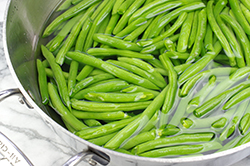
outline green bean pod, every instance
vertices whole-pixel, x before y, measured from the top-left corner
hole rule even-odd
[[[114,76],[110,74],[106,73],[104,74],[102,74],[94,76],[91,77],[91,76],[85,79],[84,79],[76,84],[75,85],[72,90],[70,94],[70,96],[73,96],[78,92],[88,86],[92,84],[103,80],[107,80],[113,78],[114,78]]]
[[[188,48],[191,48],[193,45],[194,44],[197,32],[198,24],[198,16],[199,10],[195,10],[197,11],[194,11],[194,13],[192,25],[189,39],[188,40]]]
[[[72,104],[72,108],[79,110],[93,112],[107,112],[124,111],[129,111],[142,110],[148,107],[152,101],[131,102],[123,103],[108,103],[96,102],[92,102],[81,100],[73,99],[71,100]]]
[[[158,91],[151,90],[140,86],[132,85],[128,87],[121,90],[121,92],[131,93],[134,92],[149,92],[153,94],[155,98],[157,96],[158,96],[160,92]]]
[[[157,111],[161,108],[162,105],[164,100],[164,96],[166,95],[167,88],[164,88],[163,90],[151,103],[142,113],[137,119],[129,124],[124,128],[120,131],[119,131],[117,135],[116,135],[103,147],[111,149],[116,149],[128,138],[135,133],[141,130],[147,123],[155,113]]]
[[[71,104],[68,92],[67,84],[62,71],[61,67],[57,64],[53,54],[44,46],[42,44],[41,48],[43,55],[48,61],[52,70],[54,74],[55,79],[59,90],[59,93],[68,109],[71,110]]]
[[[223,92],[217,96],[210,99],[203,104],[199,107],[195,109],[193,113],[194,113],[195,116],[200,118],[201,117],[208,113],[212,112],[214,109],[216,107],[224,102],[233,95],[238,92],[250,86],[249,81],[245,81],[235,86],[234,87]]]
[[[118,49],[110,48],[91,48],[86,52],[89,54],[95,56],[111,56],[115,55],[127,57],[143,59],[154,59],[154,56],[150,54],[144,54],[133,51],[127,50]]]
[[[146,142],[135,147],[132,151],[133,153],[138,155],[142,154],[142,153],[153,149],[158,148],[164,147],[177,145],[181,144],[194,143],[198,143],[210,141],[213,139],[214,135],[214,133],[195,133],[191,134],[183,134],[171,137],[168,137],[156,139],[148,142]]]
[[[233,96],[224,104],[223,109],[226,110],[232,107],[241,102],[249,97],[250,97],[250,88],[245,88],[247,89],[244,89],[238,93]]]
[[[48,25],[43,33],[43,37],[46,37],[53,33],[56,28],[63,22],[74,16],[79,13],[85,9],[86,9],[91,6],[101,1],[99,0],[87,0],[79,3],[73,7],[67,10],[56,18],[55,20]]]
[[[178,40],[177,49],[178,52],[186,52],[186,51],[188,47],[188,41],[191,31],[194,15],[194,12],[190,12],[187,17],[185,21],[182,26],[180,33],[180,36]]]
[[[240,7],[239,0],[229,0],[229,2],[231,9],[240,25],[241,25],[245,32],[246,33],[249,35],[250,35],[250,26],[243,13]]]
[[[112,112],[89,112],[74,110],[72,110],[72,113],[76,118],[81,119],[89,119],[106,120],[119,120],[124,119],[130,117],[127,114],[122,111]]]
[[[189,57],[186,62],[190,63],[190,62],[194,61],[196,57],[200,55],[203,44],[203,39],[204,41],[207,25],[207,18],[206,9],[207,8],[203,9],[199,12],[198,17],[198,27],[197,32],[196,39],[194,43],[194,45],[192,49]]]
[[[89,92],[91,93],[87,93],[84,97],[85,98],[88,100],[92,101],[107,102],[112,102],[116,103],[117,102],[123,103],[124,102],[130,102],[147,101],[151,99],[155,97],[154,96],[153,94],[149,92],[145,92],[129,93],[109,93],[93,92]]]
[[[246,63],[249,67],[250,63],[250,47],[249,49],[250,42],[245,32],[240,24],[232,17],[226,14],[221,14],[220,17],[232,27],[236,34],[236,35],[240,41],[243,47],[245,58]]]
[[[37,64],[38,80],[39,88],[41,96],[42,102],[44,105],[48,104],[49,100],[48,88],[47,83],[47,77],[46,73],[45,68],[42,63],[41,60],[37,59],[37,61],[36,66]]]
[[[213,5],[214,1],[212,0],[207,3],[207,14],[209,23],[213,31],[220,42],[224,50],[230,61],[231,66],[235,66],[236,65],[235,56],[225,36],[221,30],[218,24],[217,23],[215,16],[214,18],[213,9]]]
[[[113,92],[118,91],[129,86],[129,85],[126,81],[120,80],[106,80],[108,81],[104,81],[106,82],[104,83],[99,84],[99,83],[96,85],[91,86],[87,88],[81,90],[74,95],[71,96],[74,98],[79,99],[83,99],[86,94],[90,92]]]
[[[87,140],[96,138],[107,135],[111,134],[118,131],[123,128],[130,123],[135,120],[140,116],[138,114],[137,116],[112,122],[106,124],[101,126],[98,126],[90,128],[83,129],[75,133],[78,136],[84,139],[88,139]]]
[[[88,127],[84,124],[74,116],[73,115],[64,105],[58,93],[56,88],[50,83],[48,83],[48,90],[52,105],[53,105],[53,107],[64,120],[72,127],[76,130],[81,130],[85,128],[87,128]]]
[[[222,147],[223,146],[219,143],[214,141],[215,142],[210,142],[202,144],[192,145],[183,145],[170,147],[162,148],[154,150],[140,154],[138,155],[145,157],[161,157],[172,156],[176,156],[188,154],[194,154],[199,152],[199,153],[208,151],[212,150],[216,150]]]

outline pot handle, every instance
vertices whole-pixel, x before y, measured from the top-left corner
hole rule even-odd
[[[31,103],[30,105],[24,96],[23,96],[21,92],[18,88],[13,88],[15,89],[9,89],[1,91],[0,92],[0,102],[5,99],[13,95],[18,95],[20,96],[19,101],[20,103],[25,104],[26,104],[26,105],[29,109],[33,109],[33,106],[32,108]]]
[[[86,151],[83,151],[70,158],[67,162],[62,165],[65,166],[76,166],[79,162],[83,161],[88,163],[91,166],[104,166],[108,165],[110,159],[109,158],[109,157],[101,152],[94,152],[90,150]]]

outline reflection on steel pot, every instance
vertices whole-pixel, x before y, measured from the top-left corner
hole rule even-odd
[[[62,0],[28,0],[24,1],[12,0],[8,4],[8,8],[5,19],[4,28],[4,45],[7,62],[10,68],[12,74],[21,92],[28,101],[41,116],[50,127],[56,133],[69,145],[80,153],[82,152],[86,152],[85,156],[87,156],[90,165],[104,165],[115,166],[119,165],[130,166],[169,166],[173,165],[178,166],[189,166],[214,165],[212,166],[221,165],[230,165],[242,159],[250,154],[250,143],[225,151],[207,155],[182,158],[149,158],[129,155],[113,151],[93,144],[76,136],[68,131],[65,127],[60,117],[55,112],[55,111],[48,107],[43,105],[40,97],[37,80],[36,64],[35,60],[41,56],[40,47],[37,47],[44,41],[40,37],[47,21],[58,4],[60,4]]]

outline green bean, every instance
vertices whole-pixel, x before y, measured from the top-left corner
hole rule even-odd
[[[100,74],[104,74],[108,73],[104,71],[99,69],[95,69],[90,72],[92,73],[89,73],[89,76],[95,76]]]
[[[88,127],[101,126],[102,125],[98,120],[92,119],[84,119],[83,121]]]
[[[162,148],[154,150],[140,154],[140,156],[147,157],[157,157],[174,156],[172,155],[176,156],[188,154],[191,154],[204,152],[212,150],[216,150],[222,147],[223,146],[219,143],[214,141],[213,142],[203,143],[205,144],[191,145],[183,145],[170,147]]]
[[[238,93],[233,96],[224,104],[223,109],[226,110],[232,107],[246,99],[250,96],[250,88],[245,88],[247,89],[244,89]]]
[[[83,52],[81,51],[83,51],[83,47],[87,37],[87,35],[93,23],[89,17],[84,24],[76,40],[75,49],[75,50]]]
[[[114,79],[110,79],[97,82],[90,85],[89,86],[88,88],[90,88],[94,87],[98,85],[98,86],[102,84],[110,82],[110,83],[113,81],[124,81],[118,78],[112,78]],[[123,89],[129,87],[127,86],[131,86],[129,84],[125,83],[126,85],[126,87],[121,86],[120,89],[116,90],[114,90],[114,92],[117,91],[117,92],[122,90]],[[112,85],[114,83],[110,84]],[[97,90],[100,91],[101,91],[101,90]],[[99,88],[101,89],[101,87]]]
[[[45,70],[47,77],[53,78],[54,76],[53,71],[49,68],[45,68]],[[69,77],[69,73],[68,72],[64,72],[63,70],[63,75],[66,81],[67,81],[68,77]]]
[[[223,92],[217,96],[210,99],[203,104],[199,107],[195,109],[193,113],[194,113],[195,116],[200,118],[201,117],[213,111],[215,107],[216,107],[224,102],[233,95],[239,91],[246,88],[250,86],[249,83],[249,81],[245,81],[241,83],[240,84],[235,86],[230,89],[227,90]]]
[[[236,109],[234,108],[229,110],[228,110],[224,113],[221,115],[221,114],[205,118],[200,119],[196,118],[190,118],[184,119],[183,118],[182,123],[185,128],[190,128],[194,129],[199,128],[204,128],[209,127],[207,128],[215,127],[216,123],[216,121],[220,120],[221,118],[226,119],[226,122],[231,119],[232,115],[235,113]],[[191,125],[188,124],[187,121],[191,121],[189,123],[191,122]]]
[[[72,0],[72,4],[75,5],[82,1],[83,0]]]
[[[159,116],[160,110],[156,111],[155,113],[151,118],[146,124],[140,132],[140,133],[147,132],[155,128],[157,123],[159,119]]]
[[[37,61],[36,66],[37,64],[38,80],[39,88],[41,96],[42,103],[45,105],[48,104],[49,100],[48,89],[47,82],[47,78],[45,68],[42,63],[41,60],[37,59]]]
[[[220,42],[226,54],[229,58],[230,64],[231,66],[235,66],[236,65],[235,56],[226,38],[220,28],[218,24],[217,23],[216,18],[214,16],[213,11],[214,11],[213,7],[213,3],[214,1],[212,0],[207,3],[207,11],[208,21],[213,31]]]
[[[65,121],[72,127],[76,130],[81,130],[87,127],[86,125],[85,125],[79,120],[66,108],[62,102],[62,101],[58,93],[56,88],[50,83],[48,83],[48,90],[51,102],[53,106],[53,107],[64,120]]]
[[[223,75],[227,76],[234,71],[235,71],[235,69],[230,67],[219,67],[217,68],[212,69],[208,70],[205,70],[197,74],[190,79],[185,83],[181,89],[180,94],[181,97],[186,96],[189,92],[194,86],[196,84],[201,80],[205,79],[211,76],[212,75],[220,76]]]
[[[75,133],[78,136],[84,139],[88,139],[87,140],[100,137],[103,136],[111,134],[120,130],[139,117],[139,115],[137,115],[137,116],[112,122],[106,124],[101,126],[91,127],[93,128],[87,128],[79,131]]]
[[[241,119],[239,123],[239,124],[238,128],[241,134],[244,135],[246,134],[250,126],[250,109],[249,111],[250,106],[249,104],[244,115]]]
[[[219,137],[220,140],[223,141],[227,139],[228,137],[232,135],[235,130],[236,126],[238,125],[239,121],[242,117],[243,116],[246,109],[249,103],[249,99],[248,101],[245,101],[240,104],[238,108],[230,123],[227,126],[221,133]]]
[[[57,17],[56,18],[55,20],[48,25],[43,33],[43,37],[49,36],[49,35],[53,33],[56,28],[59,25],[63,22],[74,16],[82,11],[95,4],[101,1],[99,0],[85,0],[87,1],[83,1],[74,6],[67,10],[63,13]]]
[[[93,112],[107,112],[124,111],[132,111],[145,109],[152,101],[144,101],[136,102],[118,103],[110,103],[92,102],[81,100],[73,99],[71,100],[72,104],[72,108],[79,110]]]
[[[182,5],[184,3],[180,1],[170,1],[172,2],[167,2],[157,6],[151,9],[144,13],[141,17],[144,17],[148,19],[152,18],[162,13],[167,13],[169,11],[173,10],[178,7]]]
[[[106,144],[109,140],[117,134],[117,132],[116,132],[106,135],[91,139],[90,139],[87,141],[97,145],[102,146]]]
[[[132,41],[134,40],[142,34],[145,30],[151,23],[153,20],[154,19],[150,19],[148,20],[147,20],[145,24],[141,25],[137,28],[134,30],[123,39],[126,41]]]
[[[113,75],[106,73],[104,74],[102,74],[94,76],[87,77],[87,78],[82,80],[76,84],[75,85],[72,90],[70,94],[70,96],[73,96],[78,92],[88,86],[92,84],[103,80],[107,80],[113,78],[114,78]]]
[[[157,42],[149,46],[142,49],[141,52],[142,53],[151,53],[156,50],[160,49],[164,47],[164,44],[165,40],[164,40]],[[177,35],[170,36],[169,39],[174,42],[177,41],[180,36],[180,34],[175,34]]]
[[[94,67],[93,67],[89,65],[85,65],[83,69],[79,72],[76,78],[79,82],[80,81],[84,79],[93,71]]]
[[[187,60],[188,63],[189,61],[189,63],[195,60],[196,57],[200,55],[202,47],[203,41],[205,36],[207,24],[207,18],[206,9],[202,9],[199,13],[198,18],[198,27],[197,32],[196,39],[195,41],[189,57]]]
[[[226,6],[228,4],[228,0],[218,0],[215,5],[214,7],[214,11],[213,14],[214,12],[214,17],[217,18],[221,12]]]
[[[215,88],[216,84],[216,77],[214,76],[212,76],[207,83],[203,86],[201,90],[200,90],[195,94],[193,98],[189,103],[187,107],[187,113],[192,113],[189,111],[191,111],[195,108],[199,106],[205,99],[210,92]]]
[[[157,80],[159,79],[152,74],[134,65],[132,65],[128,63],[120,61],[110,60],[106,61],[110,63],[122,68],[123,68],[140,76],[146,79],[147,79],[156,85],[161,88],[164,88],[166,86],[166,82],[165,81]]]
[[[145,0],[135,0],[129,7],[121,17],[114,29],[113,32],[113,34],[117,35],[126,25],[127,24],[129,19],[134,12],[140,8],[140,6],[144,4]],[[119,9],[118,13],[120,13],[119,11],[121,10]]]
[[[140,131],[147,123],[155,113],[155,112],[159,110],[162,105],[164,100],[164,96],[166,95],[167,88],[164,88],[164,89],[151,103],[142,113],[139,118],[130,123],[124,128],[117,133],[107,144],[103,147],[111,149],[116,149],[128,138],[137,131]]]
[[[148,92],[144,92],[128,93],[122,93],[118,92],[114,93],[109,93],[93,92],[89,92],[91,93],[87,93],[84,97],[85,98],[88,100],[92,101],[107,102],[115,102],[113,103],[120,102],[120,103],[127,102],[134,102],[143,101],[147,101],[153,98],[154,96],[152,93]]]
[[[130,117],[127,114],[122,111],[112,112],[89,112],[74,110],[72,110],[72,113],[76,118],[81,119],[89,119],[106,120],[118,120]]]
[[[127,50],[118,49],[110,48],[92,48],[88,50],[87,53],[94,56],[110,56],[115,55],[127,57],[143,59],[155,59],[153,58],[155,57],[150,54],[144,54],[133,51]]]
[[[185,51],[185,53],[173,51],[170,51],[165,53],[169,58],[174,59],[181,59],[185,60],[189,57],[189,53],[186,53]]]
[[[118,13],[118,11],[119,7],[123,4],[121,3],[124,3],[125,0],[116,0],[116,1],[113,7],[112,11],[112,15],[114,15]]]
[[[250,26],[243,13],[241,9],[239,3],[241,2],[238,0],[229,0],[229,2],[231,9],[240,25],[241,25],[245,32],[246,33],[249,35],[250,35]]]
[[[115,2],[115,0],[109,0],[105,6],[104,5],[103,11],[102,9],[96,18],[95,18],[88,34],[88,38],[87,36],[85,44],[84,46],[84,50],[86,50],[92,46],[93,42],[93,36],[97,31],[103,21],[110,13],[112,9]],[[104,3],[106,2],[104,1],[103,1]],[[96,42],[98,42],[97,40]]]
[[[69,73],[68,84],[68,92],[70,96],[72,91],[76,83],[76,78],[77,76],[79,63],[75,61],[72,61],[70,65]]]
[[[167,51],[176,51],[176,44],[168,38],[165,40],[164,39],[164,43],[166,50]],[[173,60],[172,59],[173,63],[177,61],[178,60]],[[161,52],[162,55],[164,52]]]
[[[194,15],[194,12],[190,12],[187,17],[185,21],[182,26],[180,33],[180,36],[178,40],[177,49],[178,52],[186,52],[188,45],[188,41],[191,31]]]
[[[111,35],[113,31],[113,29],[114,29],[116,24],[120,17],[121,16],[117,14],[113,14],[110,19],[108,26],[107,26],[104,34]]]
[[[207,99],[211,99],[212,97],[216,96],[220,93],[224,91],[229,88],[236,83],[243,80],[244,79],[248,76],[250,69],[249,67],[243,67],[241,68],[240,68],[235,71],[231,74],[225,79],[217,85],[215,89],[208,95]]]
[[[123,38],[127,36],[129,34],[134,30],[139,27],[147,23],[147,19],[146,19],[142,17],[138,19],[133,22],[125,27],[124,29],[119,32],[115,35],[116,37]]]
[[[187,16],[187,14],[188,13],[185,12],[181,13],[176,22],[172,25],[170,29],[169,29],[165,32],[156,37],[155,38],[144,41],[141,41],[137,42],[138,45],[143,47],[148,46],[157,42],[161,41],[161,40],[170,36],[182,25],[185,20]]]
[[[214,45],[214,52],[210,52],[206,53],[203,57],[193,64],[182,73],[179,78],[178,81],[180,85],[182,84],[193,76],[200,71],[205,68],[207,64],[217,56],[222,49],[220,42],[216,42]]]
[[[111,15],[109,12],[108,17],[107,15],[97,28],[98,29],[97,32],[98,33],[104,34],[106,30],[106,26],[107,27],[111,17]],[[95,41],[94,40],[92,48],[93,46],[95,48],[99,43]]]
[[[250,140],[250,132],[249,132],[238,141],[240,142],[236,142],[238,143],[234,146],[236,147],[244,144],[249,142]]]
[[[86,94],[90,92],[113,92],[118,91],[129,86],[130,85],[126,82],[122,80],[112,81],[108,80],[108,82],[107,82],[86,88],[78,92],[74,95],[71,96],[74,98],[79,99],[83,99]]]
[[[159,89],[158,87],[149,81],[143,78],[119,68],[106,62],[83,53],[75,52],[69,52],[68,51],[67,56],[79,62],[84,63],[91,66],[96,67],[103,70],[108,72],[113,75],[119,78],[126,80],[131,83],[145,87],[151,89]]]
[[[198,16],[199,10],[195,10],[197,11],[194,11],[194,13],[192,25],[189,39],[188,40],[188,48],[191,48],[195,41],[196,36],[197,32],[198,24]]]
[[[168,58],[166,54],[163,54],[159,56],[159,58],[165,68],[168,72],[168,78],[169,82],[168,87],[169,85],[168,89],[163,106],[162,107],[162,112],[163,114],[167,114],[172,108],[174,104],[178,87],[177,80],[177,74],[172,63],[169,58]],[[162,115],[160,119],[160,128],[163,124],[165,127],[165,122],[164,115]]]
[[[169,1],[171,0],[157,0],[155,1],[154,1],[143,6],[134,13],[129,19],[129,23],[130,23],[143,15],[144,13],[157,6],[168,2]]]
[[[108,35],[98,34],[94,34],[93,39],[98,42],[106,45],[120,49],[126,50],[137,51],[139,52],[143,49],[137,45],[137,44],[125,41],[122,40],[115,37],[112,37]]]
[[[250,24],[250,10],[245,7],[241,2],[240,5],[240,6],[243,13],[245,17],[249,24]]]
[[[164,147],[177,145],[181,144],[192,143],[200,143],[210,141],[213,139],[214,135],[214,133],[193,133],[191,134],[183,134],[171,137],[169,137],[161,138],[146,142],[135,147],[132,151],[133,153],[138,155],[142,154],[142,153],[156,148],[160,148]]]
[[[70,49],[72,47],[76,40],[78,35],[80,32],[82,26],[89,16],[90,15],[93,13],[96,7],[96,3],[95,5],[93,5],[88,9],[87,10],[83,17],[75,24],[71,31],[71,32],[65,41],[64,45],[62,46],[56,56],[56,62],[61,65],[62,65],[64,61],[65,55]]]
[[[233,50],[234,51],[238,67],[244,67],[245,65],[244,57],[243,52],[240,45],[237,40],[233,32],[231,31],[230,30],[227,26],[222,20],[220,16],[219,15],[216,19],[218,24],[220,27],[222,31],[226,37]]]
[[[57,11],[62,11],[68,9],[71,5],[72,0],[65,0],[65,1],[61,3],[59,7],[58,7],[56,11],[59,12]]]
[[[241,1],[244,5],[247,9],[248,8],[249,11],[250,9],[250,5],[249,1],[245,0],[241,0]]]
[[[234,18],[230,16],[225,14],[221,14],[220,17],[230,25],[231,25],[231,26],[235,32],[238,37],[239,40],[240,38],[240,41],[243,47],[245,58],[246,63],[249,67],[250,63],[250,55],[249,57],[250,51],[250,47],[249,49],[250,42],[246,34],[241,26]],[[247,47],[247,48],[244,47],[248,46]]]
[[[165,80],[161,74],[155,70],[153,66],[152,66],[146,62],[140,59],[136,58],[119,57],[118,57],[118,60],[121,61],[126,62],[130,64],[138,67],[148,72],[149,73],[150,73],[158,80],[163,83],[165,83]]]
[[[122,145],[122,148],[128,150],[134,147],[139,144],[149,141],[154,140],[156,137],[156,131],[154,130],[150,130],[152,131],[144,132],[143,132],[139,134],[134,136],[127,141],[125,142],[126,143]]]
[[[54,74],[55,79],[58,87],[59,89],[59,93],[69,110],[71,110],[71,105],[69,96],[67,86],[66,81],[63,74],[61,67],[57,64],[53,54],[48,50],[45,46],[41,45],[41,48],[43,56],[46,58],[49,63]]]
[[[133,3],[135,1],[131,0],[126,0],[126,1],[122,3],[118,9],[117,13],[118,11],[118,14],[123,15],[127,10]]]
[[[80,13],[79,14],[68,21],[60,31],[50,42],[49,47],[48,44],[46,45],[51,52],[52,52],[59,48],[60,44],[61,45],[63,41],[70,32],[73,27],[80,19],[84,14],[85,11]]]
[[[121,92],[131,93],[134,92],[149,92],[153,94],[155,98],[157,96],[158,96],[160,92],[158,91],[151,90],[140,86],[132,85],[126,88],[121,90]]]
[[[149,26],[148,27],[143,34],[141,39],[144,40],[150,38],[150,33],[152,29],[153,27],[154,29],[154,27],[159,20],[163,17],[165,13],[161,13],[163,14],[160,14],[154,18],[153,19],[153,20]]]
[[[210,25],[208,23],[207,25],[207,29],[206,34],[204,40],[204,47],[205,47],[207,51],[214,51],[213,44],[213,32]]]
[[[161,18],[161,19],[156,26],[158,28],[156,29],[151,29],[154,31],[150,33],[152,33],[152,37],[154,37],[158,36],[162,29],[170,22],[179,16],[181,13],[188,12],[200,9],[205,7],[205,4],[201,2],[193,2],[188,4],[178,8],[179,9],[174,10]]]

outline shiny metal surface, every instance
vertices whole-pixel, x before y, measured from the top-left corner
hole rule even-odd
[[[51,129],[56,133],[68,144],[73,148],[80,152],[83,151],[88,151],[89,148],[97,154],[107,156],[109,160],[109,166],[173,166],[211,166],[209,165],[218,166],[225,166],[230,165],[244,158],[250,154],[250,143],[248,143],[239,147],[222,152],[208,155],[194,157],[180,158],[172,158],[168,159],[160,158],[146,158],[119,153],[90,143],[78,137],[66,130],[59,116],[51,109],[42,105],[39,95],[36,72],[35,59],[40,57],[40,51],[37,47],[43,40],[38,40],[45,25],[45,23],[57,5],[61,0],[17,0],[9,1],[9,8],[6,14],[4,26],[4,44],[6,59],[12,74],[20,90],[28,101],[41,116]]]

